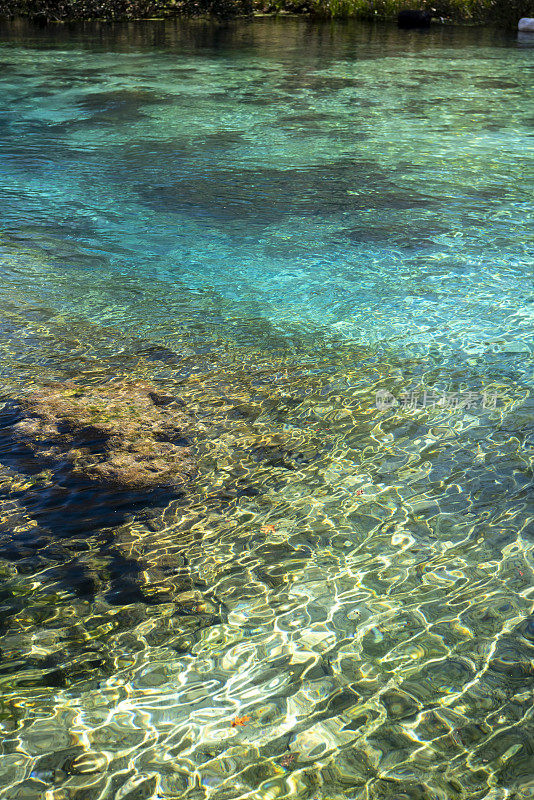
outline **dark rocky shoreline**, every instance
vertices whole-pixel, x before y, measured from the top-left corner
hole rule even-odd
[[[57,23],[92,22],[96,23],[137,22],[198,19],[203,22],[226,22],[230,20],[246,21],[265,16],[279,17],[296,16],[312,20],[349,19],[376,22],[390,22],[397,20],[397,15],[411,8],[422,8],[420,3],[407,3],[402,0],[393,3],[389,0],[346,0],[334,4],[326,0],[222,0],[178,0],[174,2],[158,2],[154,0],[64,0],[39,0],[29,5],[23,0],[0,0],[0,20],[24,19],[40,26]],[[431,15],[435,23],[458,25],[497,25],[516,30],[519,18],[531,15],[531,7],[527,0],[473,0],[465,2],[454,0],[427,2],[422,10]]]

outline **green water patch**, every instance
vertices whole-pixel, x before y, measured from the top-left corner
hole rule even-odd
[[[6,741],[23,741],[23,756],[9,778],[10,791],[22,789],[27,768],[42,785],[54,779],[59,790],[110,793],[107,785],[156,797],[155,788],[239,797],[250,790],[262,797],[275,785],[304,797],[358,790],[370,781],[374,791],[412,792],[417,785],[426,797],[457,782],[483,793],[489,784],[515,781],[528,767],[509,728],[524,722],[531,679],[527,666],[531,601],[527,597],[533,561],[526,508],[520,494],[528,485],[528,453],[521,448],[521,398],[509,384],[506,403],[498,409],[377,409],[374,393],[384,385],[396,393],[412,375],[429,373],[423,364],[379,360],[351,347],[296,352],[219,347],[204,355],[177,349],[129,339],[123,377],[149,377],[176,393],[211,430],[199,459],[205,478],[186,497],[152,509],[131,509],[131,519],[58,538],[37,528],[24,502],[24,475],[5,475],[4,523],[18,528],[28,551],[42,537],[34,558],[3,559],[3,724]],[[119,361],[102,359],[104,342],[111,347],[112,331],[77,320],[30,319],[27,328],[48,326],[59,355],[45,374],[64,372],[58,344],[70,329],[90,356],[77,380],[95,385],[92,364],[116,377]],[[233,493],[243,479],[257,491],[254,495]],[[82,725],[83,742],[70,743],[66,734]],[[495,498],[495,476],[512,483]],[[69,712],[73,699],[83,710],[83,723]],[[132,770],[123,771],[124,758],[134,759]]]

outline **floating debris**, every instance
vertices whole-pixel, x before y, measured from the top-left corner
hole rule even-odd
[[[261,532],[265,534],[271,533],[275,533],[277,531],[276,530],[275,526],[271,524],[266,524],[268,525],[263,525],[261,528]]]
[[[245,726],[244,725],[251,719],[250,716],[246,715],[242,717],[236,717],[232,720],[231,725],[231,727]]]
[[[280,758],[280,762],[281,766],[286,767],[290,766],[298,758],[298,754],[288,753]]]

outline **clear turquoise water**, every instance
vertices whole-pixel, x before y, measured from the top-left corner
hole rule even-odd
[[[86,380],[143,374],[175,388],[195,409],[210,408],[214,442],[198,444],[207,478],[185,505],[175,500],[146,517],[137,509],[119,522],[113,504],[87,516],[74,490],[33,496],[4,447],[1,561],[5,622],[2,640],[3,796],[10,798],[311,798],[502,798],[534,795],[532,704],[533,677],[532,434],[532,49],[529,38],[488,30],[439,28],[424,34],[360,25],[262,19],[223,27],[175,22],[38,30],[15,24],[2,30],[0,61],[0,289],[4,350],[0,363],[6,400],[50,377]],[[377,409],[377,390],[477,394],[470,407]],[[306,455],[289,469],[246,456],[249,437],[289,437]],[[245,476],[255,493],[213,506],[213,490]],[[118,584],[123,569],[144,588],[134,603]],[[253,411],[243,424],[230,415],[231,404]],[[500,396],[496,408],[482,407],[482,392]],[[233,716],[251,716],[246,725],[231,728]],[[174,574],[160,565],[173,556]]]

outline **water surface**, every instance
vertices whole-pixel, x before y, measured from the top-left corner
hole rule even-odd
[[[32,29],[19,22],[2,28],[0,60],[0,227],[3,426],[0,552],[1,590],[2,797],[28,799],[239,798],[403,799],[528,797],[534,795],[533,751],[532,356],[532,49],[527,38],[486,29],[437,28],[424,33],[355,24],[262,19],[225,26],[176,22]],[[206,426],[194,446],[203,476],[185,497],[112,495],[71,481],[65,471],[45,471],[12,446],[13,400],[54,378],[84,383],[145,377],[178,394]]]

